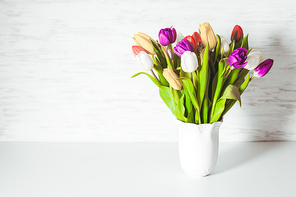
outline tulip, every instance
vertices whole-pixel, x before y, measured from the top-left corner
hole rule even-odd
[[[209,50],[213,50],[211,49],[215,48],[217,41],[216,37],[213,30],[211,26],[208,22],[206,22],[204,23],[199,25],[199,29],[201,33],[201,38],[203,46],[206,47],[207,43],[209,43]]]
[[[272,66],[274,61],[273,59],[266,59],[266,60],[259,64],[254,70],[254,77],[256,77],[260,78],[264,76],[268,73]]]
[[[194,72],[198,67],[198,62],[197,57],[195,53],[190,51],[186,51],[182,54],[181,59],[181,67],[184,72]]]
[[[135,34],[133,38],[135,42],[137,45],[142,47],[150,53],[148,54],[155,55],[155,53],[153,49],[152,44],[150,40],[151,39],[156,45],[156,41],[154,39],[147,35],[143,33],[139,32],[137,33],[139,34]]]
[[[230,65],[231,65],[236,68],[242,68],[246,66],[247,62],[245,62],[247,58],[247,51],[249,50],[242,48],[237,48],[239,49],[235,49],[228,58],[229,64]]]
[[[199,33],[195,32],[194,32],[192,36],[189,35],[184,38],[187,39],[193,46],[196,50],[198,49],[196,48],[202,44],[201,38]]]
[[[176,54],[180,57],[181,57],[181,56],[185,51],[189,51],[194,52],[194,48],[190,42],[186,39],[182,39],[181,41],[177,43],[177,45],[173,48],[175,49],[173,49]]]
[[[177,34],[175,29],[174,28],[170,29],[172,28],[165,28],[160,30],[158,35],[160,44],[164,46],[166,46],[170,44],[174,43],[177,37]]]
[[[185,36],[184,39],[188,40],[196,50],[197,48],[197,44],[193,36],[187,35],[189,36]]]
[[[198,32],[194,32],[192,36],[193,36],[195,41],[196,41],[197,45],[197,46],[202,45],[202,40],[200,34]]]
[[[225,37],[220,35],[221,45],[220,52],[221,54],[223,50],[223,53],[227,53],[229,50],[229,45]]]
[[[150,55],[149,55],[145,52],[144,51],[140,51],[138,55],[136,57],[137,61],[143,66],[145,70],[150,71],[151,71],[154,65],[153,61]]]
[[[252,52],[249,54],[248,55],[247,60],[246,58],[247,64],[244,68],[250,70],[254,70],[259,64],[260,63],[262,62],[263,58],[263,54],[261,52],[257,51],[256,52]]]
[[[150,53],[144,49],[144,48],[140,46],[135,45],[133,46],[132,47],[132,51],[135,57],[142,51],[147,52],[145,53]]]
[[[179,76],[173,71],[171,67],[168,67],[163,70],[163,75],[164,77],[173,88],[177,90],[181,90],[182,86],[182,84],[180,80],[178,80],[179,78]]]
[[[237,40],[235,41],[237,42],[241,41],[239,40],[243,38],[243,32],[242,28],[238,25],[236,25],[233,29],[231,34],[231,38],[229,39],[233,40]],[[236,33],[237,31],[236,38],[234,38],[235,31]]]

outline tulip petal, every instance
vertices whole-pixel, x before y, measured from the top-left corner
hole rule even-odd
[[[237,58],[236,60],[235,56],[230,55],[228,58],[229,65],[232,65],[236,63],[237,62]]]
[[[172,28],[172,35],[173,39],[172,37],[172,43],[174,43],[175,42],[177,37],[177,33],[175,29],[176,28]]]
[[[161,33],[159,35],[159,40],[160,44],[164,45],[162,46],[167,46],[169,43],[170,45],[170,43],[168,38],[165,34]]]
[[[248,56],[246,60],[248,62],[246,66],[245,65],[245,69],[252,70],[254,70],[259,64],[260,63],[262,62],[263,58],[263,54],[261,52],[257,51],[255,52],[251,52]]]

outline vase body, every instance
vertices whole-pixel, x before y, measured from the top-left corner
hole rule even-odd
[[[187,123],[177,120],[177,124],[179,132],[179,139],[178,143],[179,147],[179,154],[180,164],[183,170],[191,177],[201,177],[209,175],[215,167],[218,155],[219,143],[219,131],[222,121],[220,121],[210,124],[201,124],[199,125],[191,123]]]

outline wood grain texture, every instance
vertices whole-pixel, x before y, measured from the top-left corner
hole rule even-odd
[[[132,55],[131,48],[134,43],[131,37],[138,31],[144,32],[157,39],[158,30],[172,25],[185,36],[197,30],[199,24],[209,20],[215,32],[229,39],[232,28],[237,24],[242,26],[245,33],[249,33],[249,42],[251,47],[262,52],[266,58],[273,58],[276,64],[265,78],[253,80],[242,97],[242,109],[235,105],[225,117],[221,130],[220,139],[224,141],[247,141],[296,140],[296,94],[296,60],[295,51],[296,19],[295,3],[289,0],[277,1],[254,1],[240,2],[233,0],[225,1],[155,1],[151,0],[139,1],[122,1],[118,0],[102,1],[73,1],[67,0],[33,1],[1,1],[0,3],[0,141],[106,141],[110,142],[177,141],[177,132],[172,115],[158,95],[158,90],[146,76],[140,76],[133,79],[129,77],[142,70]]]

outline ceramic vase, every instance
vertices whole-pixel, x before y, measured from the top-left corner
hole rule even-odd
[[[177,124],[179,132],[179,140],[178,138],[180,164],[182,168],[189,176],[194,178],[199,177],[203,177],[209,175],[214,169],[217,161],[219,145],[219,131],[222,121],[220,121],[210,124],[201,124],[199,125],[191,123],[187,123],[177,120]]]

